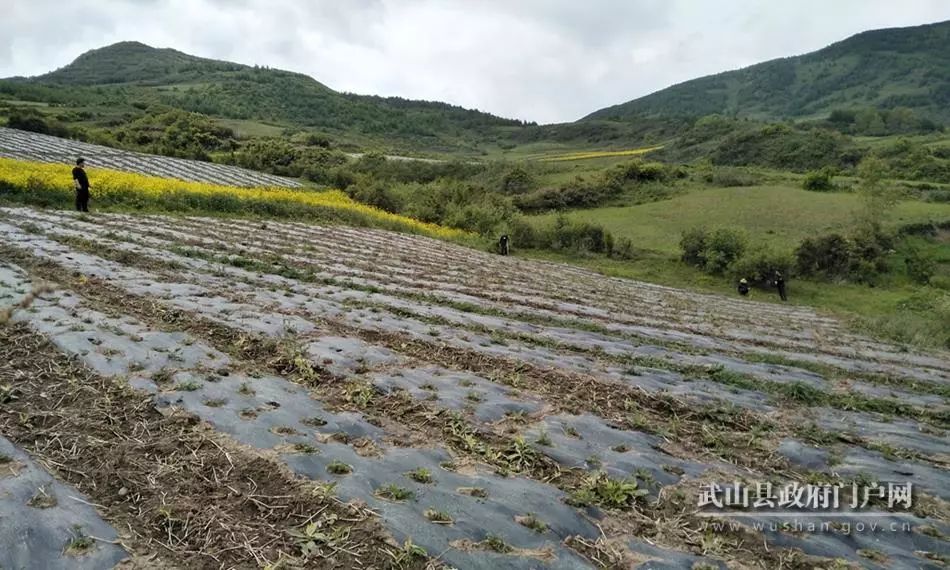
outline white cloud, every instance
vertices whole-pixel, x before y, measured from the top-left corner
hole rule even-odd
[[[172,47],[195,55],[301,71],[337,90],[445,101],[506,116],[547,122],[570,121],[602,107],[638,97],[680,81],[781,56],[808,52],[866,29],[917,24],[950,19],[950,3],[939,0],[906,0],[898,5],[888,0],[801,0],[791,3],[751,0],[712,3],[699,0],[483,0],[476,2],[465,0],[231,0],[0,0],[0,76],[39,74],[66,64],[84,51],[123,40],[137,40],[159,47]]]

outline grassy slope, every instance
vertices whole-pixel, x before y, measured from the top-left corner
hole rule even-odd
[[[697,189],[669,200],[634,206],[610,207],[575,211],[567,214],[569,218],[599,223],[616,235],[629,237],[638,248],[668,253],[677,253],[681,232],[699,226],[741,228],[748,232],[752,240],[759,240],[779,247],[793,249],[803,237],[840,230],[849,224],[860,207],[860,197],[846,193],[816,193],[789,186],[776,185],[731,188]],[[950,219],[950,205],[907,201],[899,204],[891,215],[890,223],[898,224],[935,219]],[[553,213],[536,218],[552,218]]]
[[[803,118],[827,115],[832,109],[858,106],[909,107],[935,119],[946,120],[950,118],[946,105],[950,90],[950,21],[921,26],[868,31],[856,35],[812,53],[765,62],[741,69],[695,79],[676,85],[641,98],[594,112],[587,119],[631,119],[641,114],[674,116],[719,113],[759,119]]]
[[[753,243],[758,241],[786,250],[793,250],[803,237],[834,231],[846,232],[860,203],[857,195],[844,193],[814,193],[780,183],[775,185],[737,188],[693,189],[670,200],[634,206],[610,207],[569,212],[568,217],[601,224],[618,236],[630,236],[639,252],[634,260],[620,260],[574,254],[531,251],[522,253],[534,257],[575,264],[608,275],[731,295],[735,294],[732,283],[726,278],[709,275],[679,262],[678,244],[682,230],[698,226],[744,228]],[[933,304],[947,304],[947,293],[912,283],[903,273],[903,251],[891,258],[892,272],[875,287],[794,279],[789,283],[790,303],[828,310],[850,320],[863,332],[914,345],[935,346],[944,342],[950,329],[946,308],[932,311]],[[907,201],[899,204],[891,214],[890,223],[896,225],[915,221],[950,219],[950,205]],[[939,242],[914,239],[915,245],[933,256],[938,263],[937,279],[950,284],[950,244],[946,236]],[[778,302],[777,295],[767,291],[753,291],[751,296],[757,300]],[[536,221],[552,219],[553,215],[533,216]]]

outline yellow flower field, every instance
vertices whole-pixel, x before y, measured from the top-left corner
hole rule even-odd
[[[444,238],[460,237],[467,232],[420,221],[381,210],[355,201],[340,190],[310,190],[279,188],[243,188],[155,177],[103,169],[86,168],[90,179],[93,206],[123,206],[137,208],[151,207],[176,211],[202,211],[240,213],[269,213],[278,212],[293,213],[295,209],[324,213],[344,221],[365,222],[385,227],[402,229]],[[65,203],[71,200],[74,192],[70,166],[0,158],[0,196],[18,194],[23,198],[30,198],[30,194],[53,199],[57,202]]]
[[[657,146],[634,149],[614,151],[587,151],[564,154],[540,159],[543,162],[554,162],[578,160],[612,157],[634,156],[646,154],[663,148],[663,144]]]

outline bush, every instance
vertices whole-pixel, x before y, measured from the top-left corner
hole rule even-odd
[[[617,240],[612,252],[612,255],[617,258],[626,260],[633,259],[635,254],[634,250],[633,243],[628,237],[622,237]]]
[[[700,228],[695,228],[683,233],[680,243],[683,261],[713,274],[722,274],[737,260],[742,256],[746,249],[746,237],[741,233],[736,231],[723,228],[710,233]]]
[[[525,248],[534,248],[538,247],[539,238],[538,237],[538,232],[533,225],[521,217],[517,217],[510,222],[508,232],[510,243],[514,246]]]
[[[683,232],[680,242],[680,247],[682,251],[681,260],[691,266],[702,268],[705,264],[705,254],[708,238],[708,234],[704,228],[694,228]]]
[[[905,263],[907,275],[916,283],[922,285],[928,284],[936,271],[936,263],[933,257],[926,254],[916,247],[911,247],[905,259]]]
[[[799,274],[808,276],[822,274],[829,277],[848,275],[852,262],[852,247],[850,241],[839,234],[831,234],[815,238],[807,238],[801,242],[795,253],[796,261],[796,268]]]
[[[794,260],[791,255],[767,249],[759,249],[749,253],[736,261],[732,266],[732,273],[735,279],[746,278],[751,285],[762,287],[771,286],[771,282],[777,272],[781,272],[787,280],[791,274],[791,270],[794,264]]]
[[[710,237],[707,243],[704,268],[711,273],[722,274],[737,260],[741,258],[746,249],[746,239],[743,234],[734,230],[724,229],[717,229]]]
[[[835,189],[833,181],[834,172],[832,168],[825,167],[825,168],[807,173],[803,182],[803,189],[811,191],[818,191],[822,192],[831,191]]]
[[[702,175],[702,179],[708,184],[719,187],[737,187],[752,186],[762,183],[762,176],[748,169],[733,167],[714,167],[710,166]]]

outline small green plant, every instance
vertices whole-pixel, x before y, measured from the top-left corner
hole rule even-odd
[[[543,533],[547,530],[548,526],[546,523],[533,514],[530,514],[522,516],[516,516],[515,519],[518,523],[539,533]]]
[[[316,498],[323,501],[330,499],[336,496],[336,490],[337,482],[315,482],[311,489],[311,494]]]
[[[626,479],[622,480],[610,478],[605,472],[600,471],[589,475],[571,496],[571,502],[577,506],[590,505],[597,505],[610,508],[628,508],[642,497],[648,494],[647,489],[641,489],[635,479]]]
[[[488,549],[500,553],[510,553],[513,549],[504,539],[496,535],[488,535],[482,544]]]
[[[41,509],[52,508],[58,504],[57,498],[44,487],[39,487],[37,491],[29,501],[28,505],[32,507]]]
[[[414,499],[414,492],[408,489],[400,487],[394,484],[389,484],[376,489],[376,495],[383,498],[395,501],[404,501]]]
[[[420,467],[406,474],[409,478],[419,483],[424,484],[429,484],[434,481],[433,477],[430,471],[426,468]]]
[[[347,394],[348,399],[355,405],[360,408],[366,408],[371,402],[375,396],[375,392],[371,386],[363,384],[358,384],[351,387]]]
[[[328,422],[322,418],[316,416],[309,418],[303,420],[302,423],[308,426],[313,427],[321,427],[326,426]]]
[[[93,548],[95,544],[94,539],[86,535],[79,524],[73,527],[74,536],[69,541],[66,546],[65,553],[69,555],[78,556],[85,554]]]
[[[252,396],[256,393],[250,386],[248,382],[242,382],[238,391],[239,394],[247,396]]]
[[[212,407],[220,407],[226,404],[226,399],[216,398],[205,399],[203,403],[205,406]]]
[[[542,431],[536,440],[536,444],[544,446],[551,446],[552,442],[547,432],[546,431]]]
[[[478,402],[482,401],[483,397],[479,392],[472,390],[474,391],[469,391],[467,395],[466,394],[466,399],[472,402]]]
[[[408,569],[417,560],[425,559],[429,554],[423,547],[413,544],[411,539],[407,539],[397,551],[388,550],[386,551],[393,560],[393,567],[399,570]]]
[[[510,469],[514,471],[519,472],[529,469],[539,461],[539,454],[523,437],[518,436],[513,439],[511,444],[504,453],[504,457]]]
[[[463,494],[479,498],[488,498],[488,493],[484,488],[476,487],[461,487],[456,490],[461,494]]]
[[[442,511],[438,511],[433,509],[429,509],[424,512],[424,516],[431,522],[438,524],[452,524],[454,521],[450,515]]]
[[[176,390],[181,391],[196,391],[201,388],[201,384],[194,380],[189,380],[180,382],[176,386]]]
[[[352,466],[344,462],[337,460],[333,460],[328,464],[326,468],[329,473],[336,475],[344,475],[348,474],[352,472]]]
[[[312,445],[307,443],[294,443],[294,449],[297,453],[306,454],[314,454],[318,453],[318,449]]]

